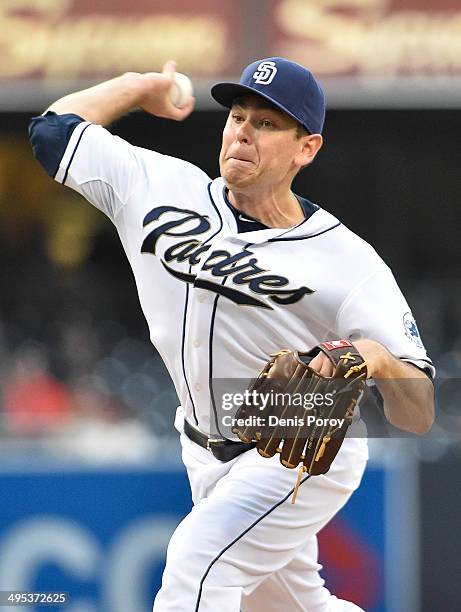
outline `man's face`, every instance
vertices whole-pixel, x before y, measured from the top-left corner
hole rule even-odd
[[[229,114],[223,133],[222,146],[219,159],[221,174],[227,187],[232,191],[250,192],[265,188],[276,187],[286,182],[290,184],[299,167],[296,162],[296,157],[302,148],[302,137],[298,138],[298,123],[285,113],[271,106],[258,96],[246,96],[235,102]]]

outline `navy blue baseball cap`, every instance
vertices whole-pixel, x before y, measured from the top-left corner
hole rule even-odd
[[[297,63],[280,57],[272,57],[255,61],[245,68],[238,83],[219,83],[214,85],[211,90],[211,94],[216,101],[227,108],[231,108],[234,98],[247,94],[258,94],[269,101],[292,117],[302,125],[312,134],[322,132],[325,116],[325,98],[321,87],[313,75],[309,70]]]

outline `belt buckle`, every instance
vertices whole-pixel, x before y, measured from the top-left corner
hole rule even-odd
[[[225,441],[221,438],[208,438],[207,441],[207,450],[213,454],[212,444],[217,443],[219,443]]]

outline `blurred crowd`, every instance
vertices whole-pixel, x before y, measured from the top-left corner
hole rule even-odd
[[[42,443],[44,449],[58,453],[61,458],[79,458],[99,462],[119,459],[125,462],[138,462],[157,455],[174,436],[172,420],[177,403],[176,395],[158,355],[148,343],[123,335],[111,345],[101,346],[101,336],[82,322],[76,327],[62,327],[62,353],[39,340],[25,339],[8,355],[6,350],[2,350],[1,385],[1,433],[3,450],[8,451],[14,446]],[[114,322],[106,321],[101,326],[101,333],[123,332]],[[55,360],[60,362],[55,368]]]

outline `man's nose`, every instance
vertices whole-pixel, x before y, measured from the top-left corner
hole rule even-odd
[[[246,120],[238,126],[236,134],[238,142],[247,144],[250,143],[252,137],[251,132],[251,126],[250,121]]]

